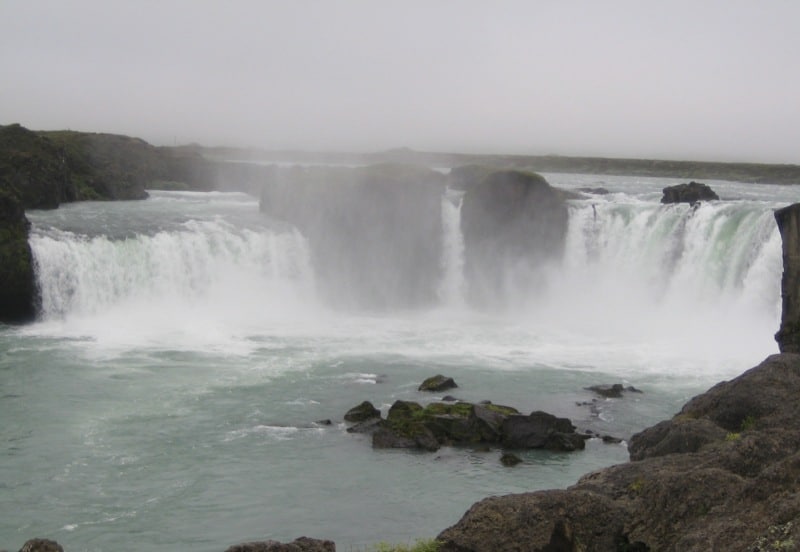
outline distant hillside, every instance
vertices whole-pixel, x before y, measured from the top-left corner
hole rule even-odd
[[[373,164],[385,162],[411,163],[433,167],[454,167],[466,165],[479,165],[507,169],[520,169],[539,172],[665,177],[679,179],[706,179],[725,180],[754,183],[791,184],[800,184],[800,165],[661,160],[562,156],[550,155],[540,156],[444,153],[440,152],[420,152],[403,148],[374,153],[345,153],[290,151],[271,151],[251,149],[219,148],[205,148],[195,145],[192,151],[212,159],[236,159],[263,163],[276,162],[353,164]]]

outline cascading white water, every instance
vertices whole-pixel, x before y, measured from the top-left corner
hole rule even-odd
[[[461,207],[463,199],[463,192],[448,189],[442,199],[442,225],[443,229],[442,250],[442,280],[439,287],[439,298],[444,306],[457,308],[464,307],[465,282],[464,275],[464,240],[461,228]]]
[[[35,228],[30,238],[41,296],[41,319],[44,324],[55,324],[76,335],[98,335],[117,343],[134,342],[138,339],[165,341],[192,336],[185,345],[190,346],[205,339],[217,339],[220,334],[241,336],[256,331],[266,323],[291,319],[315,303],[314,278],[307,242],[297,230],[231,222],[220,217],[200,217],[168,226],[165,230],[134,233],[113,239],[104,233],[80,234],[49,227]],[[157,228],[165,222],[155,215],[150,228]]]

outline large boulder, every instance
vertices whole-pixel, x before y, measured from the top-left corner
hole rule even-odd
[[[29,223],[25,216],[22,204],[15,192],[0,183],[0,322],[17,323],[30,321],[36,315],[37,293],[32,254],[28,240]]]
[[[370,401],[363,401],[363,402],[349,410],[344,416],[345,421],[357,423],[381,417],[381,413]]]
[[[698,201],[711,200],[719,200],[719,197],[708,185],[692,181],[692,182],[665,187],[662,191],[662,195],[661,204],[680,203],[694,203]]]
[[[419,391],[438,392],[444,391],[458,387],[453,378],[438,374],[437,375],[426,378],[418,388]]]
[[[573,551],[615,551],[623,533],[627,512],[607,497],[594,493],[552,490],[536,493],[529,493],[487,498],[473,505],[457,524],[443,531],[437,538],[440,543],[439,552],[474,552],[533,551],[550,552]]]
[[[775,211],[775,216],[782,240],[783,271],[781,283],[782,293],[782,314],[780,328],[775,337],[777,341],[781,352],[800,353],[800,202]]]
[[[275,168],[272,177],[264,187],[261,198],[261,211],[274,218],[296,226],[309,241],[318,292],[330,305],[350,309],[379,310],[428,306],[436,301],[441,276],[442,240],[442,201],[445,176],[433,170],[406,165],[377,165],[366,167],[313,167]]]
[[[527,416],[516,415],[508,416],[503,422],[501,430],[502,436],[501,441],[504,448],[525,449],[537,448],[561,451],[569,451],[585,449],[585,441],[583,437],[575,432],[575,428],[568,418],[559,418],[551,414],[540,411],[536,411]]]
[[[638,460],[604,469],[582,477],[577,484],[564,491],[544,491],[486,499],[473,506],[456,525],[438,535],[444,551],[522,550],[543,551],[565,550],[690,551],[724,550],[735,552],[795,549],[800,539],[800,407],[796,398],[800,393],[800,354],[776,354],[731,381],[723,382],[688,402],[674,418],[637,434],[631,440],[631,455]]]
[[[31,539],[25,542],[19,552],[64,552],[63,547],[57,542],[52,540],[40,538],[34,538],[36,539]]]
[[[496,171],[470,186],[465,193],[462,206],[461,227],[464,239],[464,268],[470,301],[477,304],[496,304],[498,300],[509,299],[517,292],[539,286],[542,267],[562,256],[566,237],[568,214],[563,195],[553,188],[538,174],[519,171]]]

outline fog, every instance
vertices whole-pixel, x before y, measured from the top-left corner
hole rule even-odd
[[[795,25],[800,18],[800,4],[793,1],[551,2],[402,1],[179,1],[3,0],[0,6],[0,124],[17,122],[34,129],[66,128],[136,135],[157,144],[189,143],[312,150],[371,151],[400,147],[434,151],[615,156],[800,163],[800,74],[796,70],[800,41]]]

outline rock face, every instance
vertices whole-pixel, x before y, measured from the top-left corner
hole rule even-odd
[[[777,354],[733,380],[721,383],[688,402],[677,416],[633,436],[630,446],[632,462],[587,474],[566,491],[545,491],[485,499],[472,507],[457,524],[438,535],[444,552],[516,550],[547,551],[557,550],[736,551],[795,549],[800,540],[800,403],[795,399],[800,393],[800,354]]]
[[[663,194],[661,201],[662,204],[677,203],[694,203],[698,201],[709,200],[719,200],[719,197],[708,185],[692,181],[693,182],[666,187],[662,190]]]
[[[301,537],[289,543],[281,543],[273,540],[245,543],[235,545],[228,548],[225,552],[336,552],[335,544],[331,541],[314,539],[306,537]]]
[[[490,174],[480,181],[469,186],[463,198],[461,224],[465,247],[465,273],[470,301],[479,304],[495,304],[498,298],[513,296],[513,292],[535,287],[543,265],[562,256],[566,237],[568,214],[563,195],[551,187],[544,178],[537,174],[518,171],[499,171]]]
[[[441,274],[442,230],[441,212],[444,176],[432,170],[406,165],[377,165],[368,167],[298,167],[286,169],[275,168],[273,177],[263,189],[260,206],[263,213],[296,226],[309,241],[316,278],[317,290],[328,303],[338,307],[374,310],[427,306],[436,301]]]
[[[782,309],[781,326],[775,337],[782,352],[800,353],[800,202],[776,211],[775,216],[782,240],[783,271],[781,284],[782,292]]]
[[[25,216],[21,201],[13,191],[0,187],[0,322],[11,323],[27,322],[33,319],[36,312],[37,295],[31,248],[28,242],[28,230],[29,224]]]

